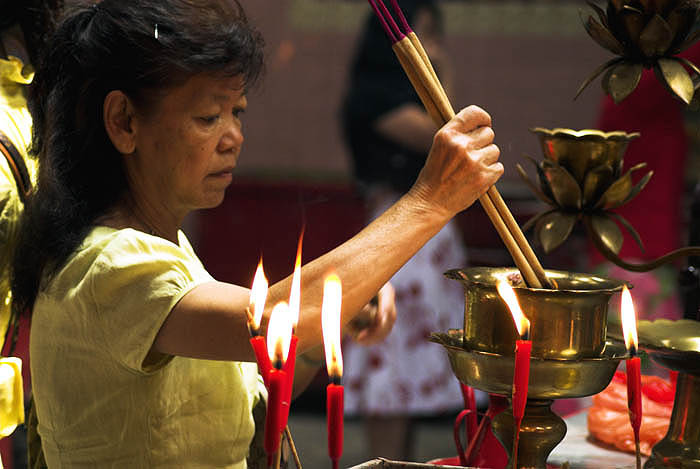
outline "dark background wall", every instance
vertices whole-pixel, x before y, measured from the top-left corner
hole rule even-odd
[[[456,109],[474,103],[490,111],[507,170],[505,181],[517,180],[514,165],[524,153],[539,157],[536,139],[527,131],[532,126],[585,128],[594,125],[601,92],[598,83],[592,84],[576,102],[573,97],[579,85],[609,54],[594,43],[585,32],[578,12],[591,10],[583,1],[554,1],[498,0],[465,1],[441,1],[447,22],[447,46],[454,65],[453,104]],[[240,174],[303,179],[316,178],[342,180],[350,177],[348,156],[340,138],[337,115],[346,80],[348,65],[361,23],[371,9],[365,0],[241,0],[249,15],[262,32],[267,41],[267,75],[262,88],[251,96],[249,112],[245,116],[247,139],[240,163]]]

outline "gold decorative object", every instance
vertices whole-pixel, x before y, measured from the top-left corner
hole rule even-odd
[[[593,129],[575,130],[563,128],[548,129],[537,127],[530,130],[538,136],[545,157],[540,163],[531,158],[538,174],[538,184],[532,181],[519,163],[517,168],[522,178],[538,198],[549,205],[548,209],[535,216],[522,226],[525,231],[534,225],[536,236],[546,253],[553,251],[569,237],[577,221],[581,219],[590,230],[590,234],[616,254],[620,251],[624,239],[618,223],[626,227],[643,250],[641,239],[629,222],[612,211],[633,199],[647,184],[654,171],[649,171],[635,184],[632,178],[633,173],[645,167],[647,163],[640,163],[623,172],[624,154],[629,142],[638,137],[639,133],[628,133],[620,131],[608,132]]]
[[[624,239],[619,224],[628,230],[643,252],[642,239],[628,221],[613,211],[633,199],[646,186],[654,171],[649,171],[634,184],[632,177],[634,172],[645,167],[646,163],[637,164],[623,173],[623,156],[629,141],[639,137],[639,133],[627,133],[619,131],[607,132],[591,129],[577,131],[564,128],[548,129],[537,127],[530,130],[539,137],[545,158],[540,163],[530,158],[538,173],[537,183],[532,181],[520,164],[516,165],[521,177],[538,198],[550,206],[523,225],[523,231],[534,227],[535,235],[547,254],[558,247],[569,237],[578,219],[582,221],[589,237],[603,256],[611,262],[628,271],[645,272],[682,257],[700,256],[700,246],[689,246],[678,249],[645,263],[631,264],[618,257]]]
[[[692,100],[694,92],[693,82],[686,67],[699,76],[700,69],[686,59],[676,56],[697,40],[700,35],[697,31],[690,33],[698,16],[700,5],[697,0],[608,0],[606,10],[588,1],[587,3],[596,11],[598,21],[591,14],[584,22],[587,32],[597,43],[617,56],[600,66],[581,86],[576,95],[577,97],[589,83],[605,72],[602,81],[603,90],[617,103],[623,100],[635,90],[641,78],[643,69],[653,69],[660,82],[675,96],[687,104]]]
[[[652,448],[652,454],[645,465],[645,469],[680,468],[700,468],[700,322],[691,320],[676,320],[659,319],[652,321],[638,321],[639,346],[647,351],[653,360],[668,368],[679,372],[673,410],[668,431],[665,437]],[[619,335],[618,328],[613,328],[614,334]]]
[[[530,333],[533,357],[553,359],[559,358],[572,359],[599,357],[605,347],[608,303],[613,293],[622,289],[624,281],[608,279],[590,274],[550,270],[546,270],[546,275],[558,283],[558,290],[527,288],[522,284],[514,284],[520,306],[530,322]],[[514,268],[498,268],[477,267],[451,270],[444,275],[462,283],[465,294],[464,345],[472,350],[499,354],[513,358],[515,341],[519,338],[509,310],[498,294],[496,284],[500,278],[514,278],[518,271]]]
[[[566,423],[550,409],[554,399],[583,397],[600,392],[609,384],[620,361],[628,357],[626,350],[621,344],[608,343],[597,357],[572,359],[531,357],[527,407],[521,428],[518,461],[519,466],[537,469],[546,469],[546,458],[566,434]],[[465,332],[451,329],[448,333],[433,333],[430,339],[445,347],[454,373],[459,380],[468,385],[487,392],[510,397],[512,393],[512,385],[514,362],[512,354],[508,355],[470,349],[463,337]],[[492,423],[494,432],[509,454],[512,450],[513,434],[513,423],[512,410],[508,409],[497,416]],[[533,337],[533,346],[538,340]]]

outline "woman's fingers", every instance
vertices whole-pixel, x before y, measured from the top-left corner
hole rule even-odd
[[[378,300],[375,309],[374,321],[367,327],[358,332],[353,338],[358,343],[362,345],[371,345],[382,341],[391,331],[396,319],[395,292],[393,287],[390,283],[386,283],[380,290],[377,296]]]
[[[415,193],[436,208],[445,209],[448,216],[452,216],[470,205],[496,182],[503,172],[503,167],[498,161],[500,150],[494,142],[495,135],[491,125],[491,117],[487,112],[477,106],[469,106],[461,111],[438,131],[434,139],[430,154],[415,186]]]

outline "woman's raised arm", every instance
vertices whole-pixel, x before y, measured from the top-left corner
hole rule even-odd
[[[499,149],[493,142],[494,136],[489,115],[481,108],[471,106],[463,110],[437,132],[427,161],[412,189],[396,203],[354,237],[326,254],[302,267],[302,288],[300,318],[297,330],[300,354],[322,342],[320,314],[324,279],[331,272],[337,273],[343,284],[342,321],[347,324],[392,276],[405,263],[456,214],[468,207],[494,184],[503,172],[503,166],[498,161]],[[157,352],[203,358],[252,361],[254,357],[248,342],[245,308],[248,304],[249,289],[213,281],[193,289],[174,307],[155,341],[154,348]],[[261,327],[265,332],[270,311],[276,303],[288,299],[291,282],[291,276],[270,287]]]

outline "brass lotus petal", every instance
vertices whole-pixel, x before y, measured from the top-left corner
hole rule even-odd
[[[676,54],[682,52],[696,42],[700,37],[700,29],[694,31],[677,46],[673,49],[672,53]]]
[[[581,190],[577,182],[571,174],[566,169],[554,163],[551,166],[543,169],[551,190],[558,205],[563,208],[573,210],[579,210],[581,207],[582,197]]]
[[[654,172],[650,171],[644,175],[632,189],[626,199],[619,205],[624,205],[636,197],[646,185],[648,183]],[[611,207],[616,209],[617,207]]]
[[[549,253],[561,245],[568,238],[572,231],[577,219],[577,215],[556,211],[552,211],[540,218],[537,222],[535,232],[545,252]]]
[[[618,207],[624,203],[629,197],[633,189],[634,185],[632,181],[632,174],[633,172],[646,166],[646,163],[641,163],[629,169],[625,175],[621,177],[611,184],[605,191],[596,205],[595,208],[601,208],[606,210]]]
[[[624,49],[622,45],[618,40],[606,27],[602,25],[591,16],[589,16],[587,21],[584,24],[587,32],[599,45],[613,53],[618,55],[623,53]]]
[[[691,102],[694,92],[694,86],[689,74],[677,59],[673,58],[660,58],[654,68],[657,78],[675,95],[687,104]]]
[[[694,63],[683,57],[676,57],[676,59],[680,61],[693,71],[697,76],[698,77],[695,78],[700,77],[700,68],[694,64]],[[697,86],[694,82],[694,86],[696,86],[697,88]]]
[[[601,85],[603,92],[607,95],[611,95],[610,86],[610,82],[611,76],[613,72],[614,67],[609,67],[602,79],[601,80]]]
[[[522,179],[539,199],[546,203],[550,205],[555,205],[554,201],[550,198],[544,194],[544,193],[535,183],[531,181],[529,177],[525,171],[519,163],[517,163],[516,168],[518,172]]]
[[[697,14],[697,7],[695,7],[690,4],[686,4],[670,11],[666,17],[666,19],[670,27],[673,36],[673,40],[671,45],[672,53],[675,48],[683,42],[691,30],[695,22]]]
[[[578,98],[578,97],[586,87],[602,73],[604,72],[614,65],[623,61],[625,59],[618,57],[610,60],[598,67],[579,87],[574,97],[574,100]]]
[[[643,67],[641,63],[622,62],[611,69],[608,85],[611,96],[616,103],[619,103],[635,90],[642,76]]]
[[[546,210],[544,211],[539,213],[534,216],[525,222],[522,226],[522,231],[524,232],[528,230],[533,226],[543,217],[557,210]]]
[[[586,0],[586,2],[596,13],[600,22],[604,27],[608,28],[608,22],[607,17],[605,12],[602,8],[591,1],[590,0]]]
[[[627,0],[610,0],[609,4],[608,5],[608,17],[611,17],[611,9],[613,13],[621,11],[624,7],[627,2]]]
[[[585,175],[590,170],[603,164],[612,167],[615,177],[619,176],[623,163],[624,153],[630,141],[638,137],[640,133],[628,133],[620,131],[606,132],[595,129],[574,130],[565,128],[548,129],[540,127],[535,127],[530,129],[539,139],[545,158],[542,163],[549,161],[555,162],[566,168],[576,179],[580,186],[584,185]]]
[[[614,180],[614,173],[613,169],[610,165],[604,164],[592,169],[586,175],[583,187],[583,207],[592,207],[599,199],[605,190]]]
[[[619,222],[626,228],[633,238],[639,247],[642,252],[646,252],[644,246],[640,236],[631,224],[623,217],[613,212],[608,212],[608,214],[615,218]]]
[[[616,223],[605,214],[590,215],[590,226],[592,230],[591,236],[596,236],[603,245],[616,254],[618,254],[621,248],[623,241],[622,233]]]
[[[671,27],[660,15],[656,14],[651,19],[646,25],[639,36],[638,43],[640,49],[646,57],[651,58],[662,56],[668,51],[675,37]]]
[[[545,196],[553,201],[554,197],[546,177],[543,169],[545,164],[549,162],[546,159],[539,163],[530,157],[526,157],[531,160],[534,165],[536,169],[542,190]]]
[[[631,44],[636,44],[639,40],[641,32],[644,30],[646,22],[644,12],[626,5],[624,9],[620,13],[620,20],[622,24],[626,38],[626,43]]]

